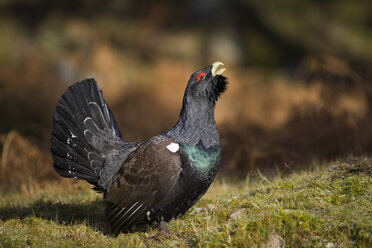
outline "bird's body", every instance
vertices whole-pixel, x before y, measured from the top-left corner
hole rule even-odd
[[[183,105],[179,120],[175,126],[168,131],[144,141],[128,142],[123,140],[111,112],[104,99],[94,79],[84,80],[70,87],[64,94],[58,102],[53,121],[52,140],[52,152],[55,169],[61,176],[82,179],[94,184],[96,189],[103,192],[106,203],[106,220],[109,230],[114,233],[128,230],[133,224],[143,221],[162,223],[166,222],[183,214],[201,198],[208,189],[218,170],[221,155],[220,140],[214,118],[214,110],[215,104],[220,94],[224,92],[227,84],[226,78],[221,75],[224,69],[216,72],[217,67],[223,63],[217,63],[194,73],[190,79],[183,100]]]

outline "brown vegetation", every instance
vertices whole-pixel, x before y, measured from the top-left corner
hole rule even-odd
[[[217,106],[216,119],[221,133],[223,149],[222,162],[222,174],[227,175],[246,175],[258,169],[267,173],[292,170],[300,166],[309,166],[314,160],[328,160],[349,155],[368,154],[372,149],[372,110],[371,85],[357,80],[350,68],[341,70],[343,74],[339,75],[327,67],[309,67],[304,74],[304,64],[297,78],[288,80],[280,76],[269,76],[251,69],[235,70],[227,65],[230,84],[229,89]],[[66,87],[57,82],[50,83],[52,75],[36,80],[37,76],[46,71],[38,71],[46,65],[39,61],[40,65],[30,63],[25,65],[25,74],[19,75],[15,72],[5,81],[10,83],[1,83],[3,101],[9,101],[1,107],[3,111],[13,111],[7,115],[7,122],[28,137],[22,137],[16,130],[3,134],[1,140],[1,181],[3,185],[23,185],[38,181],[43,182],[57,179],[49,153],[49,138],[51,114],[59,96]],[[170,128],[177,120],[183,92],[189,73],[196,69],[189,65],[181,65],[166,61],[162,61],[147,69],[148,73],[135,78],[136,84],[131,84],[125,81],[120,84],[118,80],[106,78],[99,82],[112,109],[125,139],[131,140],[144,139]],[[121,71],[111,70],[112,74],[120,75]],[[329,82],[329,78],[340,78],[335,82]]]
[[[0,177],[1,185],[10,188],[22,188],[28,191],[27,187],[38,185],[42,185],[47,182],[58,180],[58,175],[51,168],[52,163],[50,155],[42,151],[35,145],[21,136],[16,131],[12,131],[5,135],[1,135],[0,138],[1,158],[0,163]]]
[[[182,95],[189,76],[193,71],[217,60],[225,62],[230,83],[229,89],[216,106],[216,119],[221,135],[223,148],[221,172],[225,175],[238,175],[243,177],[259,169],[267,173],[290,170],[311,165],[315,161],[372,153],[372,116],[371,47],[368,3],[351,3],[345,0],[334,2],[301,2],[268,4],[258,1],[208,1],[197,9],[190,1],[157,1],[145,5],[137,1],[119,2],[56,1],[52,2],[41,0],[26,1],[20,0],[0,3],[0,93],[1,175],[1,185],[20,185],[27,182],[55,180],[49,145],[52,114],[59,97],[70,84],[88,77],[96,78],[113,112],[125,139],[130,140],[144,139],[169,129],[176,123],[181,106]]]

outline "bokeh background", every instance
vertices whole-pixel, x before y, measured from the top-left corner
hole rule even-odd
[[[70,84],[88,77],[96,78],[126,140],[145,139],[171,128],[177,121],[185,86],[190,75],[195,71],[216,61],[224,61],[230,85],[216,109],[216,119],[222,139],[223,150],[220,175],[228,177],[246,177],[257,171],[268,174],[284,173],[313,166],[319,162],[372,153],[372,1],[351,1],[347,0],[317,1],[204,0],[190,1],[170,0],[148,1],[140,0],[114,1],[86,0],[1,0],[0,8],[0,186],[20,188],[61,179],[54,172],[50,155],[50,137],[52,114],[59,97]]]

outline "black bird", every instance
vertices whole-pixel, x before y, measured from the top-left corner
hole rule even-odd
[[[85,180],[94,185],[94,189],[104,193],[104,198],[107,203],[106,208],[106,222],[109,232],[116,233],[127,231],[134,224],[145,221],[158,223],[160,230],[169,232],[167,222],[182,215],[202,197],[209,187],[219,168],[221,150],[220,145],[220,139],[214,118],[214,108],[219,97],[226,90],[227,80],[222,74],[226,69],[217,69],[224,63],[216,62],[211,65],[192,74],[187,85],[183,99],[183,104],[179,119],[176,125],[168,131],[144,141],[129,142],[122,139],[121,135],[112,113],[94,79],[87,79],[70,86],[59,100],[53,118],[51,141],[51,149],[55,169],[61,176],[65,177]]]

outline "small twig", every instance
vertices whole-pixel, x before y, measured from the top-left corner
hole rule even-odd
[[[250,201],[251,205],[257,208],[257,209],[261,209],[257,204],[252,201]]]
[[[259,176],[262,180],[260,182],[261,184],[264,180],[265,181],[271,185],[272,185],[271,181],[269,180],[264,176],[263,175],[260,171],[261,170],[257,169],[257,172]]]

